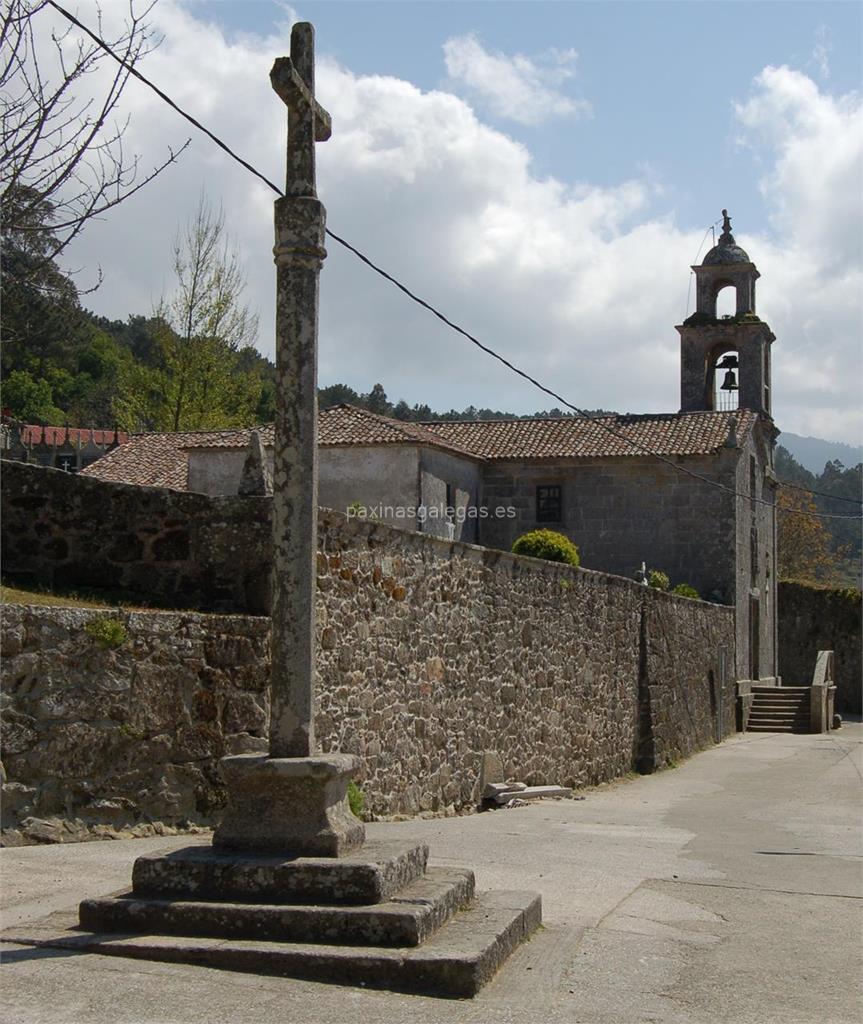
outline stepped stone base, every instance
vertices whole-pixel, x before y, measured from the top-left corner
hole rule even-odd
[[[38,925],[9,930],[1,936],[7,941],[136,958],[204,965],[220,968],[459,997],[474,996],[519,944],[541,924],[541,899],[532,892],[493,892],[475,896],[473,871],[453,868],[427,868],[427,846],[378,840],[346,857],[287,857],[268,854],[232,853],[210,847],[187,847],[168,854],[139,857],[133,868],[133,890],[80,903],[78,921],[69,915],[55,915]]]
[[[138,857],[133,869],[133,890],[80,903],[77,926],[66,916],[60,929],[49,921],[34,933],[12,929],[2,935],[6,940],[127,957],[178,962],[452,996],[473,996],[519,943],[541,924],[541,900],[533,893],[488,893],[475,900],[473,871],[458,869],[427,869],[428,847],[391,841],[364,844],[364,826],[350,813],[345,792],[357,759],[343,754],[293,759],[244,755],[222,759],[221,768],[229,789],[229,807],[210,847],[189,847],[164,855]]]
[[[7,929],[2,938],[8,942],[148,960],[193,964],[245,972],[274,974],[283,976],[459,998],[471,998],[486,984],[515,948],[541,925],[541,898],[533,893],[498,891],[482,894],[469,908],[455,916],[420,946],[412,948],[386,948],[212,938],[84,932],[76,928],[76,916],[66,913],[54,914],[38,925]]]
[[[285,942],[337,943],[343,945],[418,946],[454,914],[469,905],[474,895],[474,878],[472,871],[436,869],[399,890],[397,897],[384,902],[355,906],[246,904],[197,900],[141,899],[128,892],[115,897],[87,900],[80,904],[80,925],[93,932],[144,932],[153,934],[256,939]]]

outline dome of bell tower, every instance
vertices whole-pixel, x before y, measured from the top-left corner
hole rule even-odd
[[[731,223],[727,210],[723,210],[723,230],[717,243],[706,255],[701,266],[711,266],[751,262],[747,252],[737,245],[731,230]]]

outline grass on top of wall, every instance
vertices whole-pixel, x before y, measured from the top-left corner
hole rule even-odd
[[[121,607],[130,611],[139,611],[156,610],[153,606],[149,607],[138,604],[129,603],[127,599],[118,598],[107,593],[103,594],[95,591],[52,591],[45,588],[4,580],[0,585],[0,603],[12,605],[29,605],[63,607],[101,609],[114,609]]]

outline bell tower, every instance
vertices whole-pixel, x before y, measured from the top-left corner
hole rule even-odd
[[[723,209],[723,230],[718,242],[706,255],[701,265],[691,267],[696,276],[696,311],[677,329],[681,338],[681,412],[704,411],[740,408],[749,409],[771,419],[771,383],[770,352],[774,336],[768,326],[756,316],[755,288],[759,273],[746,252],[735,242],[728,213]],[[726,288],[734,289],[735,313],[717,317],[717,297]]]

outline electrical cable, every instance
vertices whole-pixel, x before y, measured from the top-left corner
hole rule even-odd
[[[779,510],[774,502],[744,494],[733,488],[704,476],[653,450],[602,421],[600,417],[592,416],[534,378],[455,323],[352,245],[327,228],[326,235],[351,252],[367,266],[396,287],[411,299],[484,352],[583,419],[590,420],[609,434],[629,445],[641,454],[654,458],[681,473],[744,500],[756,502],[787,514],[809,515],[813,518],[855,520],[863,517],[821,513],[814,513],[791,509]],[[98,46],[156,94],[182,117],[202,132],[232,158],[277,194],[283,196],[283,191],[252,165],[237,154],[223,141],[183,109],[153,83],[114,52],[108,44],[54,0],[47,0],[48,4],[89,36]]]

